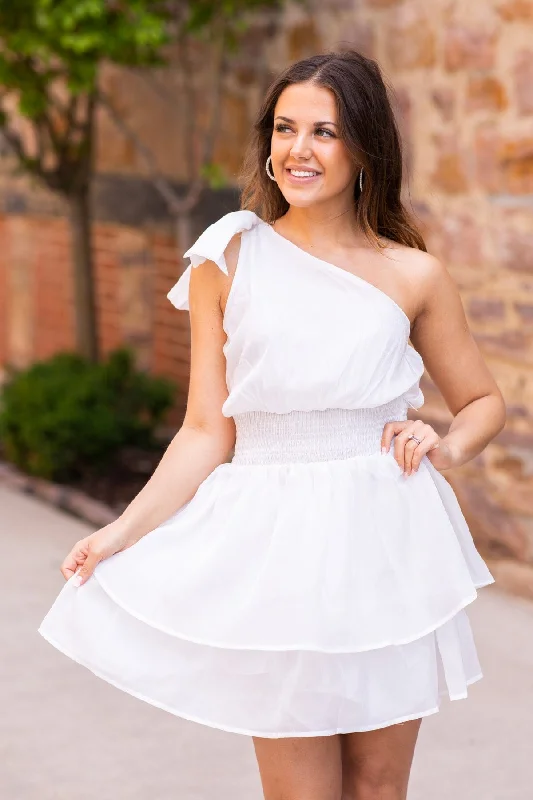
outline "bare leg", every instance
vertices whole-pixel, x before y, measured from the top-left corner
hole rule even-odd
[[[253,737],[254,745],[262,783],[265,800],[341,800],[342,786],[342,773],[341,750],[339,735],[322,737],[266,738]]]
[[[343,783],[342,800],[406,800],[409,777],[421,720],[419,719],[373,731],[341,735],[341,744],[343,775]]]

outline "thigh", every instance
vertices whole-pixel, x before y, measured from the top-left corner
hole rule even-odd
[[[265,800],[341,800],[342,786],[342,766],[340,741],[338,735],[319,737],[269,738],[254,737],[253,740],[261,778]]]
[[[413,757],[421,721],[418,719],[377,730],[359,733],[341,735],[341,745],[343,776],[343,800],[372,800],[377,797],[386,800],[405,800]]]

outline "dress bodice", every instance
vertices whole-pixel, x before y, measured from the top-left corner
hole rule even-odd
[[[402,396],[407,406],[419,408],[425,400],[418,384],[425,368],[421,356],[409,343],[410,323],[405,313],[389,296],[372,284],[344,269],[311,255],[278,233],[251,211],[238,211],[227,214],[208,228],[185,254],[191,263],[167,296],[178,309],[188,309],[188,290],[191,269],[208,259],[213,261],[227,274],[224,251],[233,235],[242,231],[239,257],[224,313],[226,377],[229,394],[221,410],[226,417],[255,410],[283,413],[331,408],[350,409],[376,407]]]

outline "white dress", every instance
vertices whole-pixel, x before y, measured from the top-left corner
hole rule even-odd
[[[82,588],[67,582],[38,630],[52,645],[120,689],[176,715],[224,730],[265,737],[314,736],[374,729],[437,712],[441,695],[462,699],[481,673],[465,607],[476,598],[476,589],[494,581],[476,549],[452,488],[425,456],[418,472],[405,479],[391,452],[382,456],[379,442],[386,421],[406,418],[407,407],[419,408],[424,400],[418,384],[424,368],[421,357],[409,344],[409,318],[391,298],[367,281],[301,250],[248,210],[229,213],[205,231],[187,253],[192,262],[168,295],[175,307],[187,309],[190,270],[210,258],[227,274],[224,251],[233,234],[242,231],[240,256],[224,316],[228,395],[221,412],[235,419],[237,437],[233,461],[216,466],[187,504],[133,547],[102,562]]]

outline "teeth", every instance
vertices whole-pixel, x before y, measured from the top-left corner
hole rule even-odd
[[[299,177],[311,177],[316,175],[319,173],[312,171],[299,171],[293,170],[291,169],[290,171],[294,176]]]

